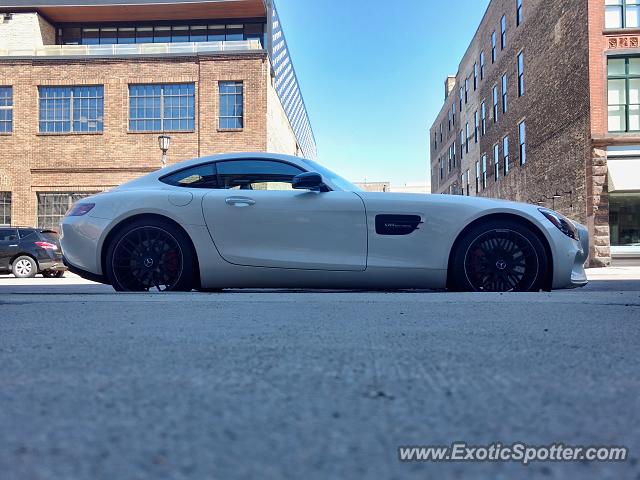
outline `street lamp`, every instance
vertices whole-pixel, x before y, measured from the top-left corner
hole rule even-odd
[[[162,168],[166,167],[167,163],[167,152],[169,149],[171,140],[170,136],[163,134],[158,137],[159,147],[162,152],[162,156],[161,160],[162,164]]]

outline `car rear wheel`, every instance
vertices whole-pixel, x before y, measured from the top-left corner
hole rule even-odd
[[[108,248],[106,260],[107,275],[113,287],[118,291],[148,291],[153,289],[161,292],[174,291],[191,291],[194,266],[194,257],[192,253],[189,240],[183,232],[168,222],[152,219],[143,219],[128,225],[116,234]]]
[[[532,229],[517,222],[495,220],[472,228],[462,239],[457,246],[452,260],[450,272],[451,278],[450,286],[456,291],[499,292],[531,292],[541,290],[546,283],[548,272],[548,260],[545,248],[538,236]]]
[[[12,272],[15,277],[20,278],[31,278],[35,276],[38,269],[36,261],[32,258],[28,256],[23,256],[16,258],[12,264]]]

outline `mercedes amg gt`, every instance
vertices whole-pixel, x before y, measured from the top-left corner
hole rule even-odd
[[[76,203],[61,221],[61,243],[66,266],[82,277],[112,285],[116,291],[209,291],[232,288],[425,289],[492,292],[552,290],[586,285],[584,265],[589,251],[587,229],[556,212],[532,205],[479,197],[365,192],[314,161],[279,154],[246,153],[199,158],[174,165]]]

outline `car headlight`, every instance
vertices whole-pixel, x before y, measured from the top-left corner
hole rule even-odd
[[[557,212],[548,209],[540,208],[539,211],[561,231],[567,236],[576,240],[579,240],[579,234],[577,229],[571,220],[570,220]]]

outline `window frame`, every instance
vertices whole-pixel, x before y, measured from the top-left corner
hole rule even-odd
[[[12,211],[12,191],[0,191],[0,227],[4,228],[7,227],[11,227]]]
[[[479,117],[477,109],[474,113],[474,143],[478,144],[479,136]]]
[[[486,153],[482,155],[482,174],[481,178],[482,182],[482,190],[484,191],[487,187],[487,155]]]
[[[506,16],[502,15],[500,22],[501,40],[501,50],[504,50],[506,47]]]
[[[640,118],[638,123],[639,125],[637,130],[634,130],[629,127],[630,123],[630,107],[636,107],[639,118],[640,116],[640,103],[630,103],[630,87],[629,85],[631,80],[637,80],[640,84],[640,73],[634,74],[629,74],[629,59],[636,59],[640,64],[640,56],[632,55],[627,56],[609,56],[607,59],[607,95],[608,119],[607,132],[616,134],[640,132]],[[609,104],[609,85],[611,81],[624,81],[625,104]],[[624,109],[624,129],[618,130],[611,130],[609,124],[609,108],[615,107]],[[621,75],[613,75],[609,73],[608,65],[610,60],[624,60],[625,69],[625,73]],[[640,102],[640,98],[637,100]]]
[[[104,133],[104,101],[105,97],[103,84],[92,84],[90,85],[38,85],[38,135],[100,135]],[[80,122],[75,116],[78,111],[81,119],[85,110],[96,114],[96,120],[88,120],[86,124],[95,121],[96,125],[96,130],[75,130],[75,124]],[[78,93],[83,89],[90,89],[96,88],[96,96],[84,96]],[[67,90],[69,96],[43,96],[44,91],[58,92],[63,95]],[[54,119],[46,118],[50,104],[53,104]],[[77,101],[82,105],[84,100],[89,100],[89,105],[86,109],[81,106],[79,110],[75,106]],[[63,124],[63,130],[55,131],[56,124]],[[55,130],[51,131],[42,128],[47,125],[53,126]],[[61,119],[55,118],[60,109],[62,113]],[[90,106],[91,100],[96,100],[95,108]],[[69,126],[69,130],[64,130],[65,123]],[[64,118],[67,110],[69,114],[68,118]],[[68,107],[64,105],[68,100]],[[43,104],[47,107],[43,109]]]
[[[486,134],[486,102],[483,100],[481,104],[481,136],[485,136]]]
[[[128,133],[136,134],[153,133],[194,133],[196,129],[197,111],[195,104],[196,102],[197,90],[195,82],[167,82],[163,83],[132,83],[128,84],[128,103],[129,107],[128,116]],[[135,87],[160,87],[159,100],[160,118],[136,117],[132,117],[132,102],[134,98],[141,99],[156,98],[155,95],[140,95],[132,96],[132,88]],[[165,117],[165,97],[189,98],[193,96],[193,118],[187,117]],[[172,95],[165,95],[165,88],[172,86],[193,86],[192,93]],[[187,121],[187,129],[171,129],[165,128],[165,121],[178,121],[179,124],[182,119]],[[150,121],[153,122],[160,121],[160,129],[147,129],[146,123]],[[145,126],[143,129],[132,128],[133,122],[143,122]],[[149,109],[144,102],[142,108],[138,104],[135,108],[145,110]],[[182,109],[181,105],[177,107],[173,106],[171,108],[175,108]],[[189,128],[191,120],[193,124],[192,128]],[[188,101],[187,103],[187,109],[189,109]]]
[[[519,157],[520,165],[522,166],[526,164],[526,125],[525,120],[518,123],[518,130],[519,152]]]
[[[13,133],[14,108],[13,97],[13,85],[0,85],[0,93],[4,92],[3,91],[9,94],[5,96],[0,96],[0,102],[7,102],[6,106],[0,103],[0,113],[6,112],[6,118],[0,117],[0,135],[12,135]],[[6,130],[1,127],[4,125],[8,126]]]
[[[523,51],[520,51],[517,56],[517,61],[518,83],[518,97],[522,97],[525,93],[524,72],[524,56]]]
[[[507,176],[509,172],[509,136],[507,135],[503,138],[502,142],[503,146],[503,176]]]
[[[477,63],[474,62],[473,69],[473,88],[475,92],[477,89],[478,72]]]
[[[499,147],[499,143],[495,143],[493,147],[494,172],[494,182],[498,182],[500,174],[500,160]]]
[[[508,80],[507,75],[506,73],[501,76],[501,83],[502,105],[502,113],[505,114],[508,112]]]
[[[605,1],[605,9],[605,30],[633,29],[637,29],[640,28],[640,0],[620,0],[621,3],[617,5],[613,4],[608,6]],[[611,8],[619,9],[619,14],[620,26],[616,26],[612,27],[607,25],[607,11]],[[639,21],[638,20],[638,25],[628,26],[627,17],[627,9],[630,7],[634,7],[637,9]]]
[[[522,24],[523,20],[523,0],[516,0],[516,26],[520,26]]]
[[[496,62],[497,56],[497,48],[496,31],[494,30],[491,35],[491,56],[492,64]]]
[[[498,122],[499,108],[498,89],[497,85],[494,85],[492,89],[493,115],[493,122],[494,124]]]
[[[217,128],[219,132],[242,131],[245,127],[245,91],[244,80],[223,80],[218,82],[218,124]],[[240,96],[241,100],[241,115],[222,115],[223,102],[222,101],[223,97],[235,97]],[[239,119],[240,127],[222,127],[222,121],[226,119]],[[233,86],[237,87],[240,86],[240,93],[236,92],[222,92],[222,86],[226,84],[229,85],[234,84]],[[238,107],[238,104],[234,102],[234,107]]]
[[[485,56],[484,51],[481,51],[480,54],[480,80],[483,80],[485,75]]]

